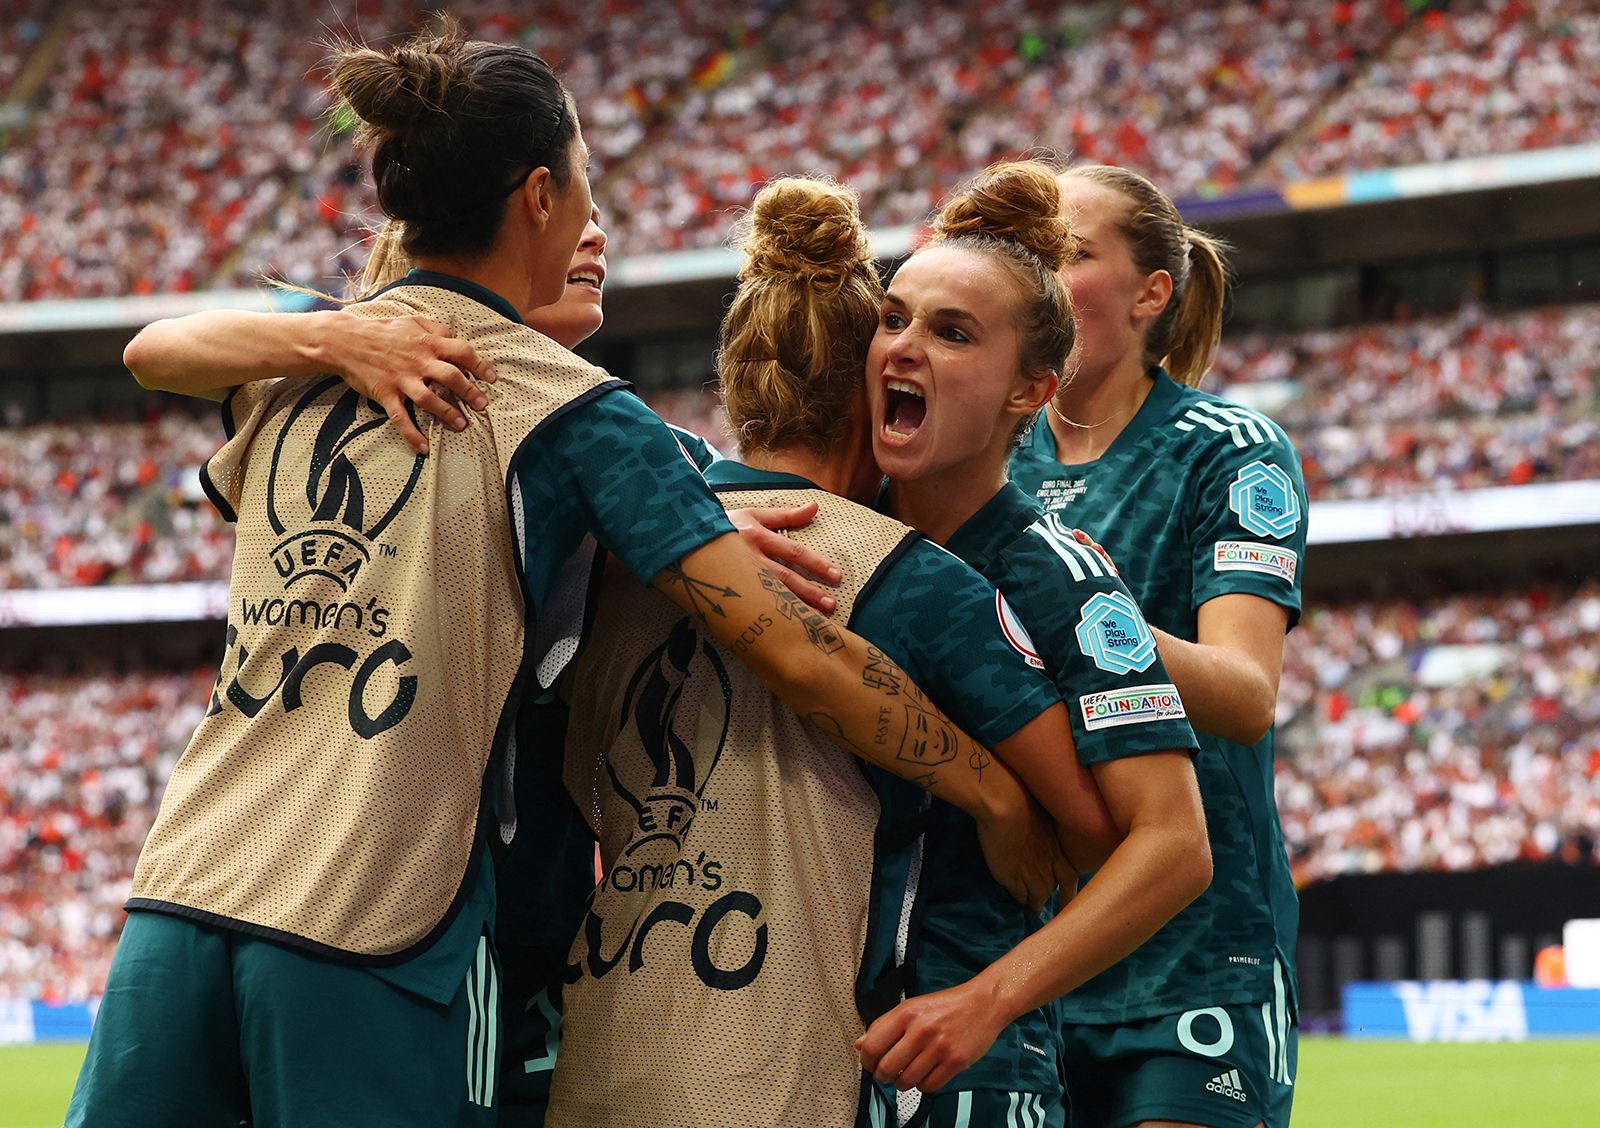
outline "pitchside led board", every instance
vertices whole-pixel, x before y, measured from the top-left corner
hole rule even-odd
[[[1351,983],[1343,989],[1344,1034],[1353,1038],[1382,1039],[1405,1038],[1417,1042],[1513,1041],[1552,1037],[1592,1036],[1600,1034],[1600,919],[1568,921],[1564,929],[1563,944],[1567,987],[1548,987],[1521,981],[1458,981]]]

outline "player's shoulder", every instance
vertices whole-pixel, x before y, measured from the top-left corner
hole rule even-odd
[[[1040,512],[1033,521],[1020,529],[1002,553],[1002,558],[1013,580],[1031,590],[1037,582],[1051,582],[1059,592],[1062,583],[1098,588],[1115,579],[1115,570],[1094,548],[1079,541],[1076,536],[1077,530],[1057,512]]]
[[[1291,441],[1281,426],[1263,412],[1201,389],[1181,385],[1161,425],[1164,434],[1175,449],[1192,462],[1219,457],[1234,460],[1250,451],[1260,455],[1280,455],[1295,451]]]

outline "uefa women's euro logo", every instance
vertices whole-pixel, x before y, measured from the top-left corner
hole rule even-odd
[[[345,592],[372,557],[372,546],[392,524],[413,494],[426,460],[380,429],[388,427],[384,410],[333,378],[315,384],[291,409],[273,444],[266,502],[268,524],[282,539],[269,553],[285,588],[313,576],[328,578]],[[375,449],[364,450],[361,471],[351,456],[352,447],[374,432]]]
[[[632,675],[624,698],[623,727],[606,765],[614,790],[635,812],[638,825],[622,856],[624,863],[654,842],[663,847],[649,854],[675,857],[700,807],[701,799],[727,740],[732,708],[732,687],[727,668],[711,643],[683,619],[674,626],[665,642],[650,652]]]

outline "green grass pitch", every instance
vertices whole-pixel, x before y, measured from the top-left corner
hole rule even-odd
[[[1547,1041],[1516,1044],[1414,1045],[1396,1042],[1352,1042],[1334,1038],[1303,1038],[1294,1117],[1294,1128],[1459,1128],[1479,1125],[1554,1128],[1597,1123],[1600,1107],[1600,1041]],[[81,1044],[0,1047],[0,1128],[59,1128],[84,1049]]]

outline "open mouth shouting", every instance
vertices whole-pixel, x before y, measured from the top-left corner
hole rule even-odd
[[[922,426],[926,418],[927,408],[926,395],[922,389],[912,382],[897,377],[886,380],[881,427],[881,438],[890,445],[902,445],[910,441]]]

